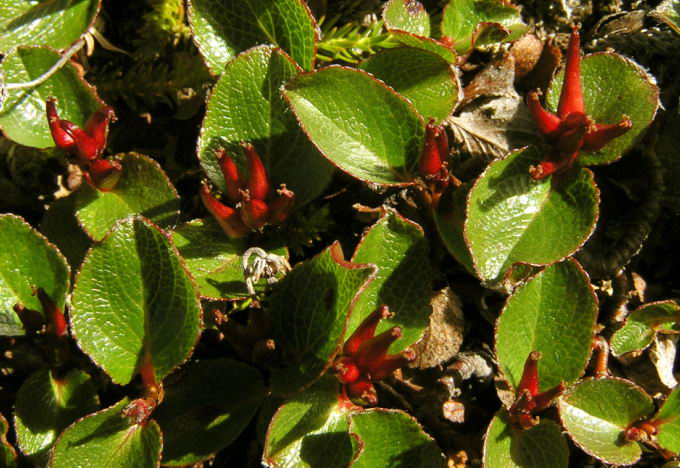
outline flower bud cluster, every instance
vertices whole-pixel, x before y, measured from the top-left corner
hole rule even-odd
[[[418,162],[418,168],[426,187],[430,193],[432,204],[436,205],[441,195],[448,186],[450,180],[447,160],[449,156],[449,147],[447,134],[443,126],[434,125],[434,120],[430,118],[430,122],[427,124],[424,147]]]

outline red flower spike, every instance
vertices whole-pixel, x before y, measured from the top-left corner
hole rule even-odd
[[[96,159],[91,164],[89,170],[85,174],[86,178],[96,187],[103,192],[111,191],[117,184],[121,177],[123,168],[118,161],[111,161],[103,159]]]
[[[226,185],[226,195],[230,202],[236,203],[241,200],[241,196],[240,192],[244,187],[243,182],[242,182],[237,168],[232,158],[226,154],[224,149],[221,148],[216,151],[215,155],[219,163]]]
[[[522,376],[517,389],[517,394],[522,395],[525,391],[529,392],[531,396],[536,396],[539,392],[538,368],[537,363],[541,356],[540,352],[534,351],[530,353],[525,362]]]
[[[364,377],[357,380],[356,381],[346,385],[347,392],[351,398],[359,399],[368,404],[375,405],[378,403],[377,393],[374,386],[369,379]]]
[[[534,411],[538,412],[542,411],[548,407],[552,402],[556,398],[563,392],[565,384],[561,383],[556,386],[550,389],[540,393],[534,395],[535,407]]]
[[[419,159],[419,173],[424,176],[434,176],[439,173],[443,163],[448,157],[448,139],[445,131],[443,127],[434,125],[434,120],[430,118],[430,122],[427,124],[424,147]]]
[[[408,349],[399,354],[386,356],[380,364],[380,365],[371,371],[370,378],[375,381],[382,380],[390,376],[393,372],[415,360],[416,356],[415,351]]]
[[[515,401],[509,410],[509,418],[511,423],[518,425],[523,429],[528,429],[534,426],[539,422],[538,418],[533,416],[533,413],[536,407],[536,403],[529,390],[525,390],[519,393]]]
[[[242,197],[239,213],[244,224],[251,229],[259,229],[265,225],[269,216],[269,209],[267,203],[260,199],[254,198],[250,196],[248,191],[241,191]]]
[[[540,162],[538,166],[530,166],[529,171],[533,180],[540,180],[554,173],[558,173],[567,168],[575,161],[579,153],[577,151],[566,157],[558,154],[551,156],[545,160]]]
[[[559,151],[561,155],[567,154],[571,154],[578,151],[581,147],[585,136],[592,122],[582,113],[571,113],[563,120],[560,127],[561,133],[558,137],[554,146]]]
[[[85,127],[85,132],[91,137],[95,144],[97,149],[97,157],[100,157],[106,145],[108,133],[109,123],[116,120],[115,112],[112,108],[107,106],[95,112],[87,121]]]
[[[280,188],[278,189],[276,198],[270,201],[269,206],[270,213],[268,222],[273,225],[278,225],[285,222],[295,202],[295,193],[287,189],[285,184],[281,184]]]
[[[249,232],[248,227],[244,224],[239,215],[238,211],[225,205],[220,202],[212,195],[208,186],[203,184],[200,192],[200,196],[203,203],[206,208],[213,216],[226,234],[232,238],[238,238],[245,237]]]
[[[341,382],[346,384],[354,382],[358,379],[360,375],[360,371],[356,363],[353,358],[349,357],[342,357],[336,361],[333,367],[336,373],[336,376]]]
[[[94,140],[83,130],[75,124],[66,120],[61,120],[59,123],[60,127],[72,138],[75,144],[71,154],[75,156],[78,160],[78,164],[85,166],[94,159],[98,157],[99,150]]]
[[[584,113],[584,103],[582,93],[580,70],[580,41],[579,26],[573,25],[566,57],[565,73],[563,86],[558,106],[558,117],[563,119],[573,112]]]
[[[363,343],[374,337],[375,331],[380,320],[391,317],[393,314],[389,312],[388,306],[383,304],[365,318],[359,325],[351,336],[346,341],[343,347],[343,354],[347,356],[354,356]]]
[[[48,119],[48,123],[52,137],[57,147],[69,154],[75,155],[76,145],[74,137],[66,130],[61,125],[61,121],[59,118],[56,106],[57,99],[51,97],[46,100],[46,111]]]
[[[561,119],[555,115],[545,110],[540,103],[539,97],[541,96],[540,90],[529,92],[527,99],[527,105],[532,117],[540,132],[549,141],[555,141],[559,134],[558,130],[561,123]]]
[[[622,121],[617,124],[596,124],[594,131],[585,135],[582,148],[581,149],[585,151],[596,151],[602,149],[609,141],[626,133],[632,128],[632,122],[627,115],[622,116]]]
[[[361,369],[365,369],[372,374],[378,372],[382,363],[386,356],[389,348],[392,343],[401,337],[401,328],[395,326],[361,344],[356,354],[357,363]]]
[[[243,144],[243,150],[244,148],[248,160],[249,178],[247,186],[251,199],[265,200],[269,193],[269,182],[266,170],[259,155],[253,146],[249,144]]]
[[[61,338],[67,336],[68,332],[66,319],[61,310],[56,305],[42,287],[34,289],[34,294],[36,294],[42,306],[45,315],[50,325],[50,330],[56,337]]]

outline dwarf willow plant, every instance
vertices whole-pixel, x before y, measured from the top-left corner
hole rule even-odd
[[[611,51],[581,57],[579,27],[572,28],[564,68],[543,92],[532,89],[516,108],[533,119],[524,129],[534,136],[532,146],[514,147],[472,177],[459,174],[460,146],[449,117],[471,102],[459,79],[466,64],[482,50],[495,58],[528,32],[518,7],[502,0],[451,0],[438,12],[428,12],[417,0],[389,0],[378,13],[381,22],[365,28],[350,24],[324,32],[309,5],[301,0],[193,1],[154,2],[140,30],[174,54],[190,30],[195,47],[212,79],[200,87],[210,87],[192,159],[202,180],[178,192],[177,164],[134,151],[133,145],[115,153],[126,125],[137,125],[121,103],[104,103],[84,73],[85,55],[59,64],[60,50],[98,40],[111,50],[90,60],[121,54],[94,27],[103,5],[97,0],[40,3],[0,1],[0,85],[3,91],[0,121],[4,142],[70,163],[69,179],[34,227],[15,213],[0,214],[0,334],[9,346],[8,383],[1,388],[13,396],[0,418],[0,457],[3,466],[186,466],[225,456],[255,443],[262,463],[274,467],[446,466],[445,453],[463,449],[489,467],[567,467],[575,447],[607,464],[635,464],[645,449],[669,459],[680,452],[680,396],[669,387],[656,401],[636,382],[609,374],[605,359],[640,353],[661,338],[678,332],[679,305],[669,299],[641,305],[617,330],[598,326],[599,300],[590,277],[575,257],[597,226],[601,195],[590,166],[613,163],[641,141],[657,112],[659,91],[652,76],[630,59]],[[477,283],[485,295],[505,293],[491,342],[499,399],[487,402],[484,441],[476,444],[441,435],[466,431],[459,421],[434,424],[408,396],[433,389],[451,358],[428,344],[437,332],[435,291],[450,282],[451,268]],[[356,205],[371,221],[363,233],[349,214],[353,191],[371,194],[374,206]],[[420,353],[435,357],[429,373],[416,369]],[[667,10],[677,2],[665,1],[656,14],[674,24]],[[429,398],[437,413],[456,400]],[[154,52],[139,39],[131,41],[146,56]],[[342,229],[329,230],[324,208]],[[595,347],[597,366],[587,370]]]

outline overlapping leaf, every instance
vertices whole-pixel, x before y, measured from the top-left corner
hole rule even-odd
[[[680,387],[676,387],[666,399],[653,420],[661,422],[658,427],[656,439],[660,446],[677,454],[680,453]]]
[[[674,301],[663,301],[644,305],[629,314],[623,327],[617,330],[612,337],[610,343],[612,353],[617,356],[633,351],[644,349],[651,344],[657,332],[680,333],[680,308]]]
[[[425,37],[430,37],[430,17],[421,2],[417,0],[390,0],[385,6],[383,12],[383,17],[386,27],[391,30],[398,29],[420,36]]]

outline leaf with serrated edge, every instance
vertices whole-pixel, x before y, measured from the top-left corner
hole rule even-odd
[[[567,384],[573,382],[583,374],[591,353],[591,347],[597,313],[597,299],[587,276],[579,264],[573,258],[550,266],[516,289],[513,295],[509,297],[496,323],[495,351],[499,366],[512,386],[516,389],[522,375],[525,361],[532,351],[539,351],[542,356],[538,363],[540,390],[545,391],[563,382]]]
[[[306,3],[301,0],[249,0],[225,2],[217,0],[189,0],[188,14],[195,41],[206,62],[214,73],[221,73],[225,64],[237,54],[253,46],[264,43],[272,43],[280,47],[290,55],[306,70],[313,70],[315,61],[317,37],[317,25]]]
[[[261,373],[256,369],[238,361],[227,359],[214,359],[191,363],[183,370],[179,382],[168,383],[164,388],[165,394],[163,400],[153,415],[160,426],[164,439],[163,465],[178,466],[192,465],[201,461],[230,444],[241,432],[249,422],[267,394]]]
[[[163,443],[160,428],[153,419],[143,424],[133,424],[121,416],[121,412],[129,402],[126,398],[113,406],[80,419],[66,429],[59,437],[50,456],[48,468],[73,468],[130,467],[151,468],[158,467]]]
[[[620,356],[628,352],[644,349],[651,344],[657,332],[670,333],[680,333],[680,307],[673,301],[661,301],[659,302],[646,304],[629,313],[623,326],[615,332],[610,341],[611,352],[615,356]]]
[[[100,5],[100,0],[90,0],[75,2],[68,0],[58,0],[38,3],[28,0],[0,0],[0,52],[6,52],[15,46],[49,46],[58,49],[65,49],[86,33],[93,24]]]
[[[46,100],[50,95],[60,100],[58,106],[60,118],[70,121],[82,127],[90,116],[103,105],[97,96],[93,87],[84,80],[82,69],[69,61],[43,83],[36,87],[30,88],[8,90],[7,95],[0,109],[0,127],[6,137],[19,144],[39,148],[55,147],[49,128],[45,110]],[[45,73],[60,57],[56,51],[45,47],[19,47],[4,57],[0,66],[0,73],[7,77],[12,77],[12,82],[29,82]]]
[[[349,433],[349,406],[339,400],[339,382],[334,377],[326,375],[305,391],[284,403],[273,416],[267,434],[264,447],[263,463],[271,467],[296,467],[301,466],[332,468],[346,467],[354,457],[354,449]]]
[[[652,76],[633,61],[617,54],[604,52],[585,56],[581,61],[581,78],[585,113],[598,124],[614,124],[620,122],[624,114],[630,117],[633,125],[631,130],[608,143],[603,149],[593,152],[582,152],[577,159],[583,165],[608,164],[618,159],[641,138],[645,130],[654,118],[659,104],[659,91]],[[546,96],[546,105],[549,110],[556,109],[562,87],[564,72],[562,71],[553,80]]]
[[[441,450],[433,439],[425,432],[416,419],[402,411],[376,408],[350,414],[350,432],[358,437],[363,448],[351,466],[358,468],[374,468],[402,466],[407,467],[424,467],[433,468],[445,466],[445,460]]]
[[[414,34],[425,37],[430,37],[430,17],[426,10],[420,1],[416,0],[390,0],[385,6],[383,12],[383,18],[385,22],[385,26],[390,30],[399,29]]]
[[[310,139],[331,162],[358,179],[384,185],[401,185],[410,183],[415,173],[424,138],[424,121],[409,102],[366,72],[341,66],[330,66],[313,73],[302,73],[285,85],[283,92],[299,122]]]
[[[17,394],[15,413],[15,425],[18,444],[22,452],[37,466],[43,466],[47,463],[49,451],[58,435],[69,425],[78,419],[99,408],[96,390],[92,381],[88,374],[78,369],[72,369],[65,377],[54,378],[48,369],[44,369],[31,375],[22,385]]]
[[[680,387],[676,387],[668,396],[659,410],[652,420],[661,420],[662,422],[657,429],[656,441],[660,446],[677,454],[680,453]]]
[[[158,163],[147,156],[135,153],[124,153],[116,156],[123,168],[123,172],[118,183],[111,191],[105,192],[100,191],[85,181],[74,195],[77,219],[87,234],[95,240],[101,240],[118,221],[137,214],[144,216],[163,228],[173,228],[178,218],[180,205],[179,196],[167,176]]]
[[[567,388],[558,401],[559,412],[564,427],[573,441],[586,452],[604,462],[619,465],[627,465],[635,463],[641,455],[641,447],[637,442],[626,443],[623,438],[625,430],[634,422],[649,415],[654,408],[652,400],[643,390],[627,380],[612,378],[582,380]]]
[[[458,100],[459,84],[457,77],[450,64],[437,54],[421,49],[412,47],[393,48],[371,55],[358,66],[383,81],[397,92],[411,101],[419,113],[427,119],[433,117],[438,125],[451,114]]]
[[[198,337],[201,324],[201,311],[195,287],[181,259],[165,233],[144,218],[132,218],[120,222],[103,241],[90,249],[77,276],[73,294],[73,306],[70,317],[73,332],[81,349],[109,374],[114,382],[126,385],[137,372],[148,351],[158,381],[187,359]]]
[[[598,214],[599,192],[593,181],[593,174],[587,169],[578,170],[559,184],[553,184],[551,177],[537,181],[532,180],[528,171],[530,166],[537,165],[544,155],[537,147],[528,147],[511,153],[502,160],[494,161],[476,181],[468,196],[467,217],[464,227],[464,234],[472,256],[478,276],[485,282],[495,283],[499,281],[507,269],[517,262],[537,265],[554,263],[572,254],[581,247],[593,231]]]
[[[277,348],[294,360],[288,367],[274,369],[271,378],[272,393],[285,395],[296,391],[314,382],[331,365],[331,361],[340,348],[348,316],[360,293],[373,278],[376,270],[374,266],[348,262],[343,259],[341,245],[337,242],[312,259],[297,265],[276,285],[270,297],[268,314]]]
[[[220,190],[225,191],[226,185],[214,151],[223,146],[236,163],[241,174],[247,174],[247,159],[238,146],[240,142],[250,142],[255,146],[267,170],[273,192],[282,182],[296,194],[295,208],[299,208],[320,194],[329,182],[334,169],[317,151],[302,132],[281,96],[279,90],[283,83],[300,72],[299,68],[282,50],[269,46],[261,46],[249,50],[239,55],[227,64],[209,99],[199,138],[197,150],[202,167],[210,179]]]
[[[391,319],[383,320],[376,331],[377,334],[393,326],[400,326],[402,330],[402,337],[391,345],[390,352],[395,353],[403,350],[420,339],[424,330],[428,325],[431,312],[430,299],[431,293],[432,271],[428,256],[429,252],[428,242],[421,227],[394,212],[388,212],[367,231],[359,243],[351,262],[377,265],[378,269],[375,279],[369,283],[356,302],[348,322],[346,335],[349,336],[366,317],[382,304],[386,304],[394,315]]]
[[[495,468],[499,467],[508,468],[564,468],[568,467],[569,449],[558,424],[542,417],[539,424],[527,430],[514,427],[509,423],[507,410],[501,409],[494,417],[488,427],[484,438],[483,459],[483,467],[488,468]]]
[[[45,237],[36,231],[19,216],[3,213],[0,217],[0,335],[11,336],[24,335],[24,329],[13,308],[18,302],[27,308],[43,313],[43,309],[37,296],[33,295],[33,287],[41,287],[58,307],[63,310],[69,286],[70,270],[67,262],[55,246],[49,243]]]

